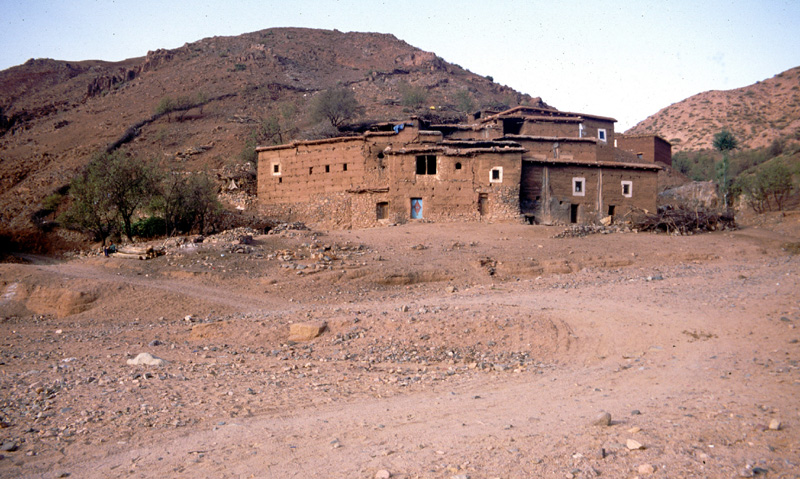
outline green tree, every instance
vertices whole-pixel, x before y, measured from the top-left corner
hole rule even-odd
[[[131,241],[133,236],[132,223],[133,215],[146,204],[153,193],[156,179],[155,169],[150,165],[130,156],[120,150],[95,156],[81,175],[74,180],[70,188],[70,195],[73,200],[72,205],[64,218],[66,222],[93,233],[104,241],[115,227],[115,219],[122,223],[124,232]]]
[[[169,121],[171,121],[171,113],[175,110],[176,106],[176,102],[170,97],[165,97],[161,99],[156,107],[155,112],[156,115],[167,115]]]
[[[316,122],[328,120],[334,128],[339,129],[347,122],[356,119],[364,113],[364,108],[358,102],[353,91],[343,87],[323,91],[315,97],[311,106],[311,117]]]
[[[724,204],[728,207],[730,200],[730,188],[732,179],[729,175],[730,165],[729,152],[738,147],[738,141],[734,135],[725,128],[714,136],[713,143],[714,148],[721,152],[723,157],[721,162],[717,164],[716,173],[718,187],[723,198]]]
[[[773,161],[760,167],[755,173],[744,174],[737,177],[732,187],[733,191],[743,194],[748,205],[758,214],[773,209],[773,205],[778,210],[782,210],[786,199],[791,193],[793,187],[791,171],[785,164]]]
[[[468,114],[474,112],[475,108],[475,103],[467,89],[461,89],[455,94],[456,104],[457,108],[461,111]]]
[[[222,209],[216,194],[216,186],[207,173],[193,174],[188,174],[172,171],[163,178],[159,186],[158,195],[151,204],[151,211],[163,216],[167,236],[179,232],[188,233],[196,228],[201,234],[205,232],[206,227],[216,221]]]
[[[104,174],[97,161],[92,161],[82,173],[74,178],[70,183],[69,194],[71,201],[70,208],[59,216],[59,222],[68,227],[91,233],[94,237],[105,245],[107,238],[116,230],[116,212],[105,189],[105,179]]]
[[[427,92],[424,87],[411,85],[404,82],[399,85],[399,89],[402,99],[402,105],[413,108],[419,108],[423,106],[427,100]]]

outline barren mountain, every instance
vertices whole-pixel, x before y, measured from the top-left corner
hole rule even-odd
[[[540,99],[519,93],[386,34],[283,28],[265,30],[233,37],[210,37],[173,50],[149,51],[146,56],[113,63],[100,61],[69,62],[34,58],[24,64],[0,72],[0,121],[0,229],[20,230],[28,227],[30,215],[39,208],[43,198],[65,184],[95,154],[118,144],[141,158],[158,157],[167,166],[188,170],[218,169],[235,164],[254,128],[266,118],[279,115],[300,136],[314,135],[320,127],[311,122],[307,113],[310,100],[319,92],[342,84],[353,90],[366,111],[364,121],[405,119],[413,114],[435,115],[439,120],[456,119],[473,108],[511,106],[520,104],[543,105]],[[200,101],[203,106],[168,116],[153,115],[159,104],[167,98]],[[406,97],[411,90],[416,95],[417,103],[411,105]]]
[[[800,133],[800,66],[786,71],[771,78],[746,87],[724,91],[709,91],[695,95],[665,108],[641,122],[626,132],[632,134],[655,133],[670,141],[673,146],[673,152],[684,150],[695,150],[712,148],[713,135],[726,128],[735,134],[744,148],[756,148],[769,145],[773,140],[781,138],[796,138]]]

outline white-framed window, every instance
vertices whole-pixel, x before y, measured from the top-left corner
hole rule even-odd
[[[270,168],[271,171],[273,176],[280,176],[281,174],[281,166],[280,162],[272,162]]]
[[[495,167],[490,170],[490,183],[502,183],[503,169],[502,167]]]
[[[607,134],[606,129],[600,128],[598,128],[597,133],[598,140],[602,142],[607,142]]]
[[[622,195],[623,197],[627,197],[628,198],[632,197],[632,181],[622,181],[621,183]]]
[[[586,181],[584,177],[573,177],[572,182],[572,192],[573,196],[585,196]]]
[[[583,123],[580,123],[579,126],[579,138],[583,138],[584,136],[584,127]]]

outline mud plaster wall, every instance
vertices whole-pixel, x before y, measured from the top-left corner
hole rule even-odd
[[[388,197],[390,214],[395,218],[411,219],[411,198],[421,198],[423,202],[423,219],[437,221],[476,220],[497,221],[521,221],[519,210],[519,191],[521,153],[485,153],[474,156],[448,155],[437,155],[437,175],[416,175],[416,155],[402,154],[391,155],[391,167],[395,181]],[[481,217],[478,207],[480,194],[486,195],[485,214]],[[490,178],[493,168],[501,171],[502,181],[491,182]],[[461,169],[455,168],[460,163]]]
[[[559,158],[570,158],[575,160],[588,161],[594,161],[597,150],[597,146],[594,142],[585,140],[577,141],[564,140],[558,142]],[[527,151],[524,156],[544,159],[547,158],[554,158],[554,141],[517,140]]]
[[[526,177],[522,179],[523,196],[520,200],[527,213],[532,213],[536,222],[566,224],[571,222],[572,205],[577,205],[576,223],[593,223],[608,215],[608,205],[615,205],[615,216],[624,215],[634,207],[654,211],[657,186],[657,171],[643,170],[533,164],[528,164],[524,169]],[[577,178],[583,178],[583,196],[573,193],[573,180]],[[632,194],[630,198],[622,196],[622,181],[631,181]],[[543,186],[542,190],[535,187],[536,183]]]
[[[666,165],[671,166],[671,144],[662,139],[654,136],[635,136],[627,137],[621,134],[617,139],[617,144],[618,148],[629,151],[635,154],[642,154],[641,160],[648,162],[658,162]]]
[[[520,134],[524,135],[539,136],[568,137],[578,137],[579,133],[579,127],[577,122],[565,122],[543,121],[527,121],[523,126]]]

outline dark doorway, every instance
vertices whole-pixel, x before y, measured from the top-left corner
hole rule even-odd
[[[487,214],[488,206],[488,194],[482,193],[480,195],[479,193],[478,204],[478,209],[480,216],[483,216]]]
[[[575,204],[571,204],[570,207],[570,223],[574,223],[573,224],[578,222],[578,215],[579,205]]]
[[[378,220],[388,219],[388,202],[378,202],[376,206],[376,216]]]
[[[608,205],[608,216],[614,216],[615,212],[615,205]]]

